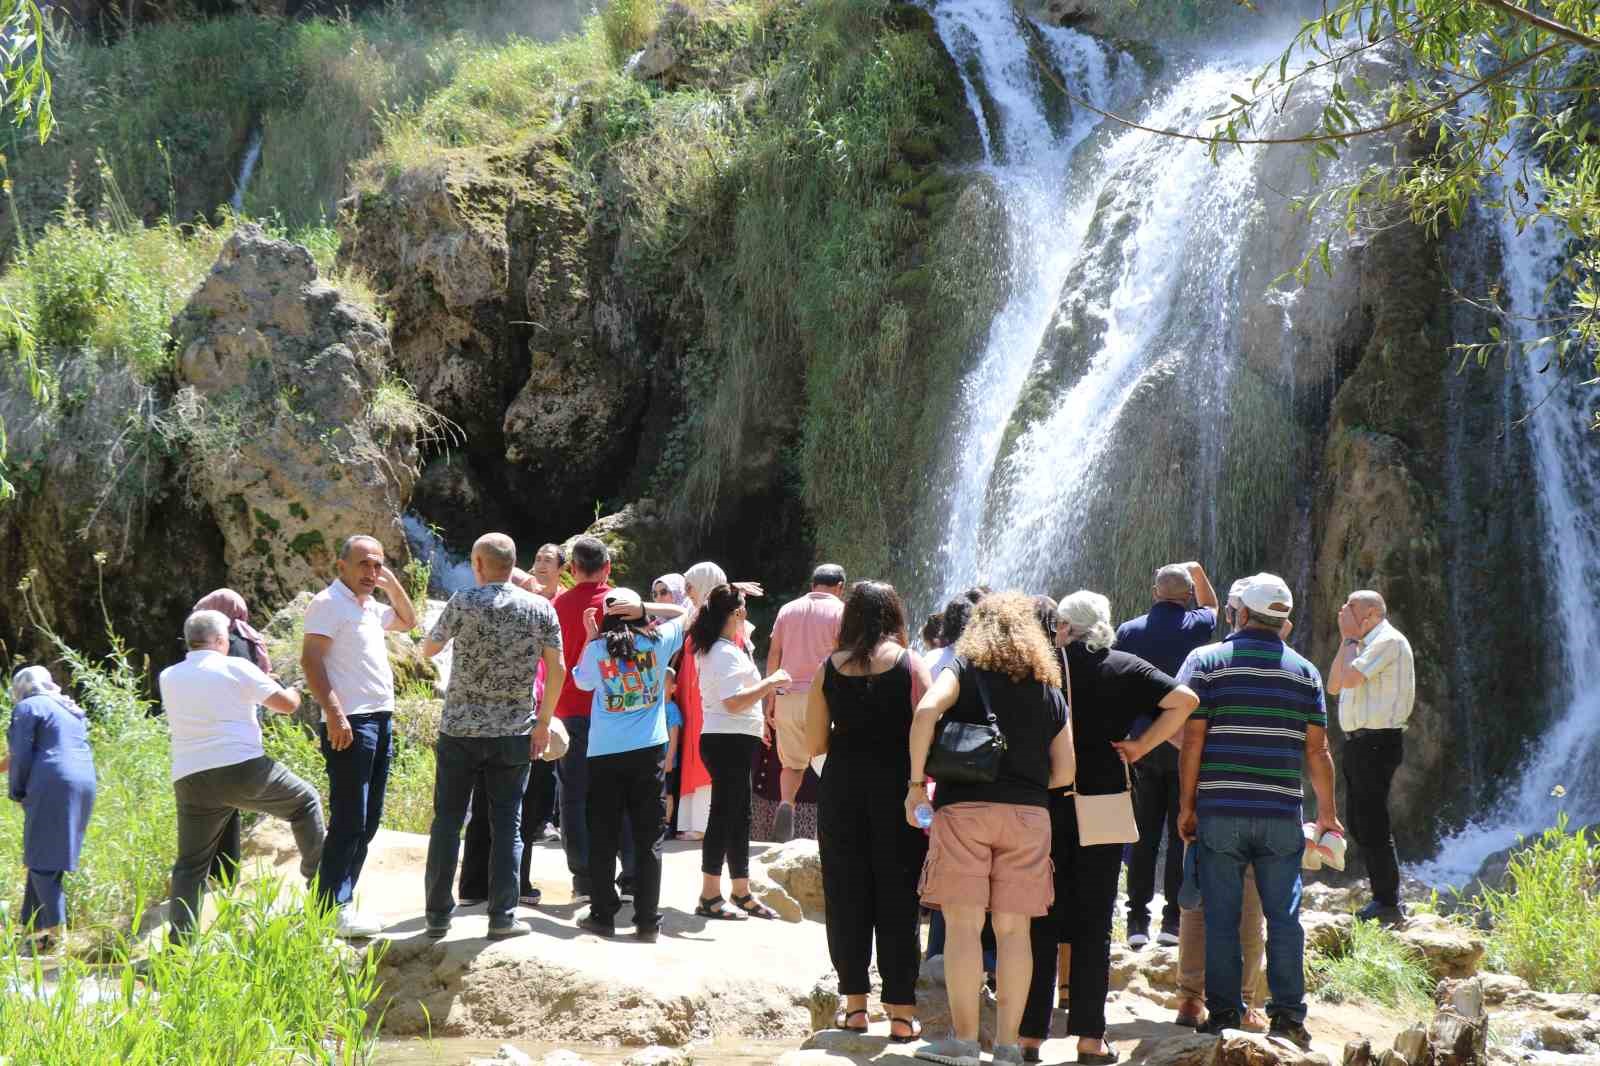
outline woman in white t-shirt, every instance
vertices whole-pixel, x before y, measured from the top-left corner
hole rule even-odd
[[[748,882],[752,766],[764,732],[763,702],[791,680],[781,668],[763,679],[750,655],[738,643],[746,623],[745,595],[729,584],[713,587],[692,624],[690,634],[695,653],[702,708],[700,754],[713,782],[710,812],[702,847],[703,886],[696,914],[706,918],[733,919],[739,916],[725,905],[720,889],[724,863],[731,878],[730,902],[747,915],[770,919],[778,916],[751,896]]]

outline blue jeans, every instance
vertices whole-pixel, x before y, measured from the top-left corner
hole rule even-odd
[[[575,893],[591,895],[590,831],[587,811],[590,782],[588,743],[591,722],[587,716],[562,719],[569,735],[569,748],[557,763],[562,841]],[[631,888],[635,873],[635,853],[631,819],[625,813],[620,837],[621,885]]]
[[[335,751],[329,743],[325,724],[319,725],[321,748],[329,778],[328,826],[318,873],[319,897],[330,905],[350,904],[370,844],[380,826],[389,768],[393,752],[392,713],[380,712],[350,718],[353,742],[342,751]]]
[[[1199,819],[1197,869],[1205,913],[1205,986],[1208,1011],[1243,1013],[1242,979],[1243,969],[1240,929],[1245,866],[1252,866],[1267,926],[1268,1015],[1303,1022],[1306,1016],[1304,965],[1304,933],[1299,920],[1301,885],[1300,867],[1305,840],[1298,819],[1202,815]]]
[[[522,800],[531,764],[528,735],[480,738],[439,735],[436,742],[436,773],[434,807],[424,877],[426,913],[430,923],[447,922],[456,904],[452,890],[459,856],[461,837],[475,781],[481,772],[488,801],[491,839],[489,856],[488,911],[491,928],[510,925],[518,900],[522,843],[519,830]]]

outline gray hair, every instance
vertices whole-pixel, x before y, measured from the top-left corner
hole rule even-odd
[[[378,538],[372,535],[358,533],[346,537],[340,544],[338,558],[342,561],[348,561],[355,545],[360,542],[370,542],[378,546],[380,551],[384,551],[382,543]]]
[[[1194,592],[1194,581],[1187,568],[1180,564],[1167,564],[1156,571],[1154,583],[1157,596],[1169,599],[1186,599]]]
[[[1373,590],[1358,590],[1350,594],[1347,601],[1370,609],[1376,608],[1382,617],[1387,617],[1387,610],[1386,603],[1381,595]]]
[[[185,642],[190,649],[204,648],[215,643],[219,638],[226,640],[229,630],[229,619],[219,611],[211,610],[200,610],[189,615],[183,626]]]
[[[479,537],[473,545],[472,554],[482,558],[486,569],[496,573],[509,572],[516,567],[516,545],[511,537],[502,533],[488,533]]]
[[[1114,628],[1110,624],[1111,601],[1105,596],[1088,590],[1078,590],[1062,599],[1057,608],[1058,621],[1067,624],[1070,640],[1081,640],[1090,651],[1109,649],[1115,644],[1116,637]]]

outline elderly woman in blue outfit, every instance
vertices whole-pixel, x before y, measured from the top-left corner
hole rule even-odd
[[[33,666],[17,671],[12,680],[11,692],[14,703],[9,730],[9,795],[24,808],[23,858],[28,874],[20,922],[33,936],[36,950],[49,946],[51,933],[65,921],[64,872],[76,869],[96,792],[96,778],[84,711],[60,690],[44,667]]]

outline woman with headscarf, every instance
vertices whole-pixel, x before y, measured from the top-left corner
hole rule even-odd
[[[249,608],[242,595],[229,588],[219,588],[198,600],[191,611],[211,610],[221,612],[229,621],[229,656],[250,662],[264,673],[271,674],[271,665],[265,638],[249,624]],[[242,826],[240,813],[235,811],[224,828],[221,840],[212,861],[208,876],[220,883],[236,876],[242,857]]]
[[[64,872],[77,868],[96,793],[96,778],[84,711],[61,691],[43,666],[29,666],[15,673],[10,690],[14,703],[8,734],[10,753],[9,796],[24,807],[23,860],[28,872],[21,915],[22,926],[34,937],[29,948],[39,954],[50,945],[51,933],[65,922]]]
[[[655,579],[652,585],[652,598],[654,602],[674,604],[689,609],[694,607],[687,590],[686,578],[680,573],[669,573]]]

